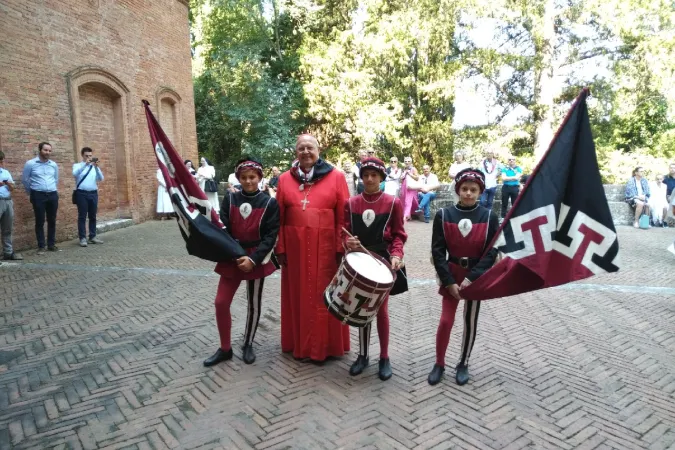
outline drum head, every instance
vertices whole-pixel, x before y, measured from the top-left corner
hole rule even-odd
[[[394,277],[391,269],[379,260],[366,253],[360,252],[351,252],[346,255],[346,259],[349,265],[360,275],[374,282],[384,284],[394,282]]]

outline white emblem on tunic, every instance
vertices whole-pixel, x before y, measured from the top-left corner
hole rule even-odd
[[[459,230],[463,237],[466,237],[471,231],[472,227],[472,223],[469,219],[465,218],[461,220],[460,220],[458,224],[458,226]]]
[[[244,203],[240,206],[239,210],[241,215],[244,219],[248,218],[252,211],[252,206],[248,203]]]
[[[376,215],[374,211],[375,210],[370,209],[366,210],[362,213],[362,218],[367,227],[371,227],[370,226],[374,221]]]

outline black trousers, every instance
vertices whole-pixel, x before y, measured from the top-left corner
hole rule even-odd
[[[504,218],[508,212],[510,208],[508,206],[509,200],[511,200],[511,207],[516,199],[519,193],[519,185],[503,185],[501,193],[502,193],[502,202],[501,206],[502,212],[501,216]]]
[[[98,200],[98,191],[86,191],[77,189],[76,194],[76,198],[78,213],[78,235],[80,240],[86,238],[86,219],[89,218],[89,238],[91,239],[96,236],[96,219]]]
[[[44,222],[46,217],[48,230],[47,237],[47,247],[55,247],[56,221],[59,197],[56,191],[47,192],[30,190],[30,201],[33,207],[35,218],[35,230],[38,246],[40,248],[45,248]]]

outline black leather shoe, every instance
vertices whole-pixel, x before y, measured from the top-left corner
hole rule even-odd
[[[217,364],[223,361],[232,359],[233,355],[232,349],[225,351],[219,348],[214,354],[203,362],[204,367],[209,367]]]
[[[381,358],[379,361],[379,366],[378,375],[381,380],[385,381],[391,378],[392,372],[389,358]]]
[[[256,358],[255,352],[254,352],[252,344],[248,344],[250,345],[244,345],[243,350],[243,357],[242,355],[243,361],[247,364],[251,364],[255,362]]]
[[[355,376],[361,374],[366,367],[368,366],[369,362],[369,358],[366,357],[362,355],[359,355],[357,359],[352,365],[349,372],[351,376]]]
[[[458,364],[456,368],[456,381],[458,385],[462,385],[466,384],[469,380],[469,376],[468,365]]]
[[[428,377],[428,383],[431,385],[435,385],[439,383],[440,382],[444,372],[444,367],[437,364],[435,364],[431,372]]]

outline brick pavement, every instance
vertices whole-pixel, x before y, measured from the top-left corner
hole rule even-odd
[[[74,242],[61,244],[62,252],[37,256],[28,252],[25,263],[0,265],[0,448],[158,449],[163,448],[487,448],[584,448],[675,448],[675,259],[664,250],[675,234],[674,230],[620,230],[624,271],[567,287],[484,304],[471,366],[472,381],[464,387],[455,386],[451,368],[441,384],[431,388],[425,379],[434,361],[434,335],[440,310],[429,259],[430,225],[411,222],[407,261],[413,289],[391,301],[393,379],[382,383],[376,376],[376,363],[355,379],[347,373],[355,354],[320,365],[299,363],[279,351],[279,279],[266,283],[263,315],[256,341],[257,363],[248,367],[239,359],[246,305],[241,290],[233,307],[235,359],[208,370],[200,364],[218,345],[212,304],[217,282],[211,265],[187,255],[174,222],[152,222],[102,235],[107,244],[80,249]],[[449,363],[458,357],[461,325],[458,320],[448,353]],[[378,345],[375,332],[371,346],[376,362]],[[158,241],[162,233],[171,236],[170,245]]]

